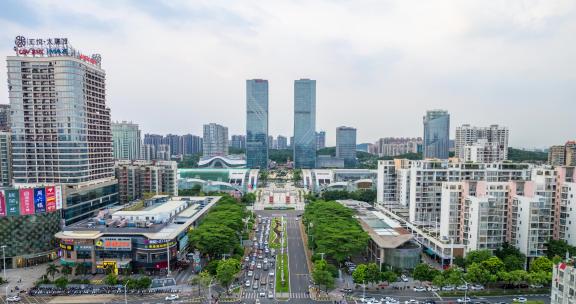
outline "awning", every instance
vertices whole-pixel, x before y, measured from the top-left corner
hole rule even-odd
[[[425,252],[430,255],[433,256],[437,254],[431,249],[429,248],[426,248]]]

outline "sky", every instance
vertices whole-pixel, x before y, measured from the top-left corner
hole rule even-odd
[[[14,38],[18,35],[34,38],[67,37],[74,47],[87,54],[100,53],[107,76],[107,100],[113,120],[137,122],[144,133],[201,134],[203,124],[213,122],[229,127],[229,135],[245,133],[245,79],[261,78],[269,80],[269,134],[291,136],[293,128],[293,87],[295,79],[308,78],[317,80],[317,130],[326,130],[328,146],[335,143],[335,127],[343,125],[357,128],[358,142],[373,142],[382,137],[415,137],[423,135],[422,118],[426,110],[440,108],[450,111],[452,135],[456,126],[466,123],[479,126],[499,124],[510,128],[510,145],[515,147],[542,148],[576,138],[576,4],[574,0],[489,0],[434,0],[331,0],[153,1],[149,0],[81,1],[1,0],[0,5],[0,56],[13,56]],[[1,60],[0,84],[6,85],[6,62]],[[7,88],[0,89],[0,103],[8,103]]]

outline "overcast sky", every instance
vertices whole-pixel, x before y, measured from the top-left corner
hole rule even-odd
[[[293,80],[301,78],[317,79],[317,130],[327,130],[327,144],[335,144],[335,128],[340,125],[357,127],[359,142],[372,142],[381,137],[398,136],[422,136],[422,117],[427,109],[442,108],[450,111],[452,132],[456,126],[465,123],[479,125],[500,124],[510,127],[510,144],[516,147],[544,147],[576,138],[576,2],[571,0],[515,1],[481,0],[363,1],[359,0],[231,1],[208,0],[204,1],[36,1],[2,0],[0,4],[0,55],[13,55],[14,36],[19,35],[37,38],[68,37],[71,44],[85,53],[101,53],[103,67],[107,73],[107,101],[112,111],[112,120],[130,120],[139,124],[144,132],[201,135],[202,123],[216,122],[228,126],[230,135],[245,133],[245,79],[268,78],[270,87],[270,134],[292,135],[293,125]],[[2,59],[0,102],[7,102],[5,61]]]

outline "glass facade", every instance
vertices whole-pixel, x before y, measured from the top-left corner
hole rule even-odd
[[[337,128],[336,133],[336,157],[344,159],[344,163],[347,168],[356,166],[356,129],[349,127],[342,126]]]
[[[268,93],[268,81],[260,79],[246,80],[246,100],[247,104],[246,137],[246,149],[247,167],[257,169],[267,169],[268,165],[268,106],[269,102]]]
[[[295,80],[294,87],[294,139],[293,150],[294,164],[295,168],[316,168],[316,132],[315,128],[316,118],[316,81],[308,79]]]
[[[78,189],[65,189],[65,207],[63,211],[63,215],[66,225],[68,225],[93,216],[99,210],[118,203],[118,184],[116,180],[115,182],[106,183],[89,187],[85,187]]]
[[[426,158],[448,159],[449,155],[449,125],[450,117],[447,111],[441,110],[434,110],[430,111],[427,111],[426,115],[423,119],[424,127],[423,150],[423,157]]]
[[[31,215],[0,217],[0,244],[5,245],[6,263],[7,268],[32,266],[38,263],[45,262],[54,258],[56,253],[57,243],[54,236],[60,229],[61,214],[58,210],[57,212],[46,213]]]

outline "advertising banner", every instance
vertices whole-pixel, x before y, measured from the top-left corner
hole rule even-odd
[[[131,251],[132,249],[132,242],[131,238],[121,237],[104,237],[99,239],[98,239],[95,244],[97,248],[108,250],[123,251]]]
[[[34,189],[20,189],[20,215],[30,215],[35,213],[34,206]]]
[[[56,207],[56,197],[55,188],[54,186],[50,186],[45,188],[46,193],[46,211],[49,212],[53,212],[57,210]]]
[[[61,186],[55,186],[56,207],[57,211],[58,210],[62,209],[63,205],[62,192]]]
[[[35,213],[45,213],[46,211],[46,206],[45,189],[43,188],[35,188],[34,191],[34,197]]]
[[[5,200],[4,191],[0,191],[0,216],[6,216],[6,207]]]
[[[20,211],[19,206],[19,191],[17,190],[5,190],[4,192],[6,204],[7,214],[9,216],[18,216]]]

